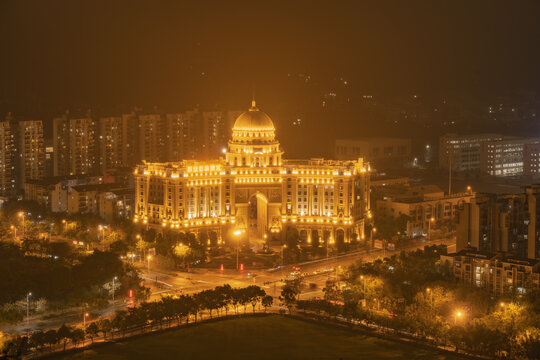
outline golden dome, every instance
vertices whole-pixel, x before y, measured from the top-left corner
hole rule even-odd
[[[255,100],[253,100],[251,108],[247,111],[241,114],[236,120],[233,127],[233,130],[251,130],[264,131],[275,130],[274,125],[270,117],[265,113],[259,110],[256,106]]]

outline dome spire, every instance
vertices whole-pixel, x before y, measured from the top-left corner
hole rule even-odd
[[[252,102],[251,109],[255,110],[257,109],[256,105],[255,96],[255,91],[253,87],[252,90]]]
[[[251,109],[250,107],[249,111],[257,111],[259,110],[256,105],[255,97],[255,93],[253,89],[252,92],[252,96]]]

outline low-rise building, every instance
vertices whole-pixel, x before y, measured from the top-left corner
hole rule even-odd
[[[397,218],[403,215],[410,217],[407,224],[407,235],[412,237],[424,234],[428,231],[430,222],[436,222],[442,220],[451,220],[455,219],[458,210],[474,196],[473,192],[458,193],[447,195],[436,185],[418,185],[414,186],[408,185],[391,185],[379,190],[375,196],[376,200],[376,210],[378,215],[389,216]]]
[[[483,288],[496,295],[511,294],[522,294],[540,289],[540,262],[535,259],[519,259],[507,253],[498,253],[494,254],[478,251],[474,248],[466,248],[454,254],[445,255],[441,256],[441,263],[447,263],[451,266],[453,274],[457,280],[479,288]]]
[[[75,214],[79,213],[84,214],[95,214],[100,216],[107,220],[111,220],[115,218],[127,218],[131,216],[133,207],[134,192],[133,188],[126,188],[119,184],[114,183],[112,184],[97,184],[76,186],[72,187],[68,197],[68,214]]]

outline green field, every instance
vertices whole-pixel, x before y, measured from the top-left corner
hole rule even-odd
[[[204,324],[189,328],[174,330],[159,334],[144,336],[118,343],[106,345],[63,357],[69,359],[208,359],[225,360],[254,359],[258,360],[273,359],[386,359],[459,359],[456,357],[404,344],[383,340],[328,326],[277,316],[234,319]]]

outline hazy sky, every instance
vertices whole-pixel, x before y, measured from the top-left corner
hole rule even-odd
[[[42,118],[49,124],[52,116],[69,108],[73,114],[91,108],[98,114],[113,114],[139,105],[145,110],[180,111],[199,104],[204,108],[246,109],[254,89],[260,107],[272,116],[287,152],[293,156],[330,155],[335,137],[360,137],[379,134],[418,137],[420,130],[427,136],[436,136],[429,127],[424,129],[406,124],[391,129],[380,120],[385,117],[361,105],[363,94],[375,95],[377,100],[399,95],[419,94],[421,100],[460,97],[461,102],[524,90],[539,90],[540,78],[540,1],[534,1],[429,0],[421,1],[273,1],[166,1],[0,0],[0,113],[11,111],[18,117]],[[292,126],[299,117],[303,126]],[[327,100],[332,106],[323,108],[322,103]],[[476,120],[467,118],[467,125]]]
[[[538,88],[540,59],[538,41],[540,33],[540,7],[537,1],[272,1],[41,1],[1,0],[0,5],[0,95],[3,102],[32,101],[49,106],[134,104],[168,106],[178,104],[226,102],[243,104],[254,86],[259,96],[273,102],[290,95],[287,85],[287,74],[309,74],[312,80],[324,84],[334,77],[346,77],[349,87],[362,91],[394,94],[413,91],[435,93],[470,91],[503,91],[517,87]]]

